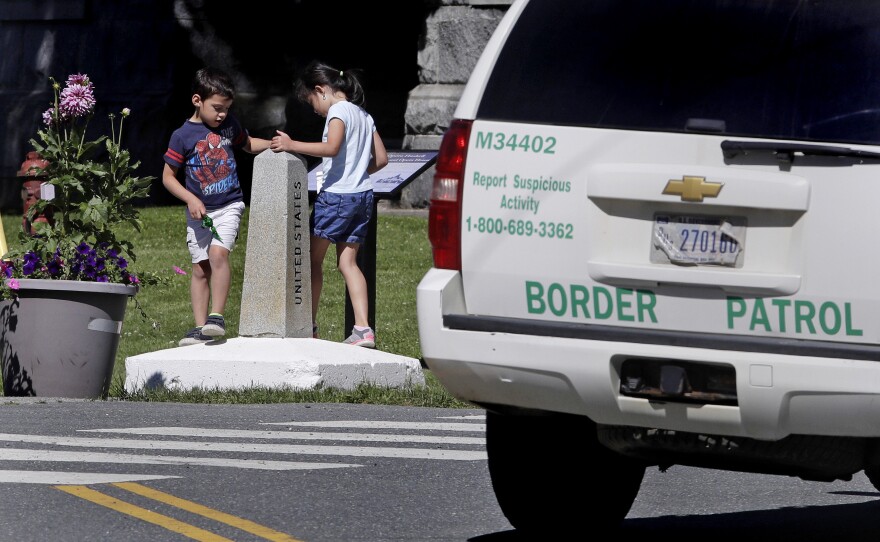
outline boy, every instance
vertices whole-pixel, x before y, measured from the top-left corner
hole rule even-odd
[[[165,164],[162,179],[164,188],[187,205],[187,244],[191,255],[192,267],[190,290],[195,327],[179,342],[180,346],[203,343],[225,334],[225,323],[223,315],[231,281],[229,254],[234,247],[245,205],[237,174],[233,149],[240,149],[253,154],[258,154],[269,147],[270,141],[252,137],[229,112],[235,93],[234,84],[227,74],[211,68],[202,68],[194,76],[192,102],[195,112],[171,136],[169,145],[164,157]],[[177,180],[177,171],[185,166],[185,187]]]

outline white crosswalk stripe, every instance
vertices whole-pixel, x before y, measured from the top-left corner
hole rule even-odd
[[[0,441],[11,442],[36,442],[58,446],[91,447],[161,450],[180,450],[226,452],[264,453],[311,455],[318,455],[423,459],[471,460],[485,459],[484,452],[415,448],[369,447],[273,444],[214,442],[195,442],[160,440],[110,439],[79,437],[64,437],[0,433]]]
[[[39,450],[15,448],[2,448],[0,452],[0,460],[7,461],[81,462],[90,463],[123,464],[180,465],[223,467],[246,469],[271,470],[294,470],[356,467],[361,466],[356,464],[278,461],[254,459],[241,459],[152,455],[129,454],[94,452],[76,452],[53,450]]]
[[[340,428],[403,429],[445,431],[454,431],[485,432],[485,424],[459,423],[408,422],[382,421],[367,421],[353,420],[348,421],[278,422],[265,422],[264,425],[279,425],[305,427]]]
[[[181,427],[141,427],[139,428],[122,428],[82,430],[86,432],[115,433],[122,434],[197,437],[254,439],[279,440],[321,440],[344,441],[416,443],[458,444],[467,444],[480,445],[484,443],[484,437],[461,437],[418,435],[359,433],[285,431],[230,430]]]
[[[175,476],[126,474],[92,473],[63,472],[47,471],[0,470],[0,483],[15,483],[57,485],[85,485],[105,483],[131,482],[175,478]]]

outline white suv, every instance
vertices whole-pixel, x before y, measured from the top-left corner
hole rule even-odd
[[[880,2],[634,0],[515,1],[492,36],[465,89],[437,159],[428,227],[435,263],[417,287],[421,347],[426,365],[454,395],[486,408],[489,468],[498,502],[516,529],[541,531],[623,520],[636,496],[646,466],[692,465],[728,470],[790,475],[812,480],[847,480],[862,470],[880,489],[880,224],[873,219],[880,204],[880,91]],[[563,488],[595,497],[590,507]]]

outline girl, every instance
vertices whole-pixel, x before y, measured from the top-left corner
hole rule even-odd
[[[317,338],[317,311],[323,284],[323,261],[330,244],[336,245],[337,267],[343,276],[352,306],[355,321],[351,334],[344,343],[371,348],[375,348],[375,332],[369,327],[367,283],[357,263],[357,253],[366,236],[373,210],[373,193],[369,175],[384,167],[388,162],[386,150],[372,118],[361,106],[365,102],[363,89],[355,73],[336,69],[318,61],[314,61],[305,68],[295,84],[296,97],[302,102],[311,106],[315,113],[326,118],[321,142],[305,142],[293,140],[281,130],[271,141],[270,148],[275,152],[299,153],[322,158],[322,173],[319,177],[318,193],[311,216],[310,259],[311,273],[313,334]]]

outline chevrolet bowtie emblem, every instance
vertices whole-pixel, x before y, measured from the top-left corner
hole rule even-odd
[[[683,180],[674,180],[670,179],[667,183],[662,193],[668,195],[680,195],[682,201],[697,202],[702,202],[705,197],[717,197],[724,183],[705,182],[705,177],[689,176],[683,176]]]

